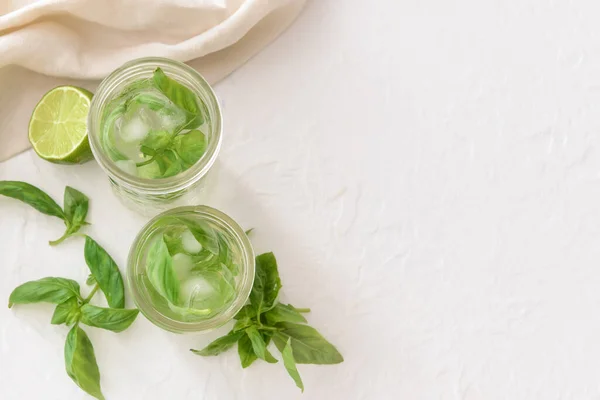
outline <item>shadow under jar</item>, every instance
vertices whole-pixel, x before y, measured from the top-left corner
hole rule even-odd
[[[221,144],[222,126],[221,109],[212,88],[198,72],[182,63],[164,58],[142,58],[127,63],[112,73],[101,82],[92,100],[88,121],[90,145],[96,159],[108,176],[116,195],[129,207],[145,215],[152,215],[177,205],[186,205],[199,203],[196,189],[216,161]]]
[[[233,220],[222,212],[207,206],[181,207],[162,213],[151,220],[141,231],[135,240],[128,257],[127,278],[134,301],[146,318],[156,325],[166,330],[178,333],[199,332],[214,329],[231,320],[246,303],[253,285],[255,272],[255,259],[251,243],[242,228]]]

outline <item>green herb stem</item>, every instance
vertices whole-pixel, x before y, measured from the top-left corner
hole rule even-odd
[[[155,155],[148,160],[138,163],[136,163],[136,167],[140,167],[145,166],[155,161]]]
[[[58,239],[53,241],[48,242],[51,246],[55,246],[58,245],[71,236],[72,234],[70,231],[70,227],[68,227],[64,234]]]
[[[89,295],[88,296],[88,297],[84,299],[83,303],[85,304],[89,303],[89,302],[95,294],[99,289],[99,284],[96,284]]]
[[[297,312],[302,313],[310,313],[311,311],[311,309],[309,308],[294,308]]]
[[[261,324],[258,328],[259,330],[274,331],[279,331],[280,329],[278,328],[266,326]]]

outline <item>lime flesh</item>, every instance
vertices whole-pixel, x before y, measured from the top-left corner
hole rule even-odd
[[[93,158],[88,139],[87,118],[90,107],[92,93],[84,89],[72,86],[61,86],[51,90],[44,95],[33,111],[29,125],[29,140],[35,152],[42,158],[53,163],[66,164],[81,164]]]

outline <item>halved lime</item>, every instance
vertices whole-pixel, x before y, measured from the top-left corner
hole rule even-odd
[[[92,94],[84,89],[72,86],[61,86],[51,90],[44,95],[33,111],[29,125],[29,139],[35,152],[42,158],[53,163],[68,164],[81,164],[93,158],[88,139],[87,120]]]

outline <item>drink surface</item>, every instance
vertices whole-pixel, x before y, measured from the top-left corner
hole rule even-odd
[[[209,319],[228,308],[237,296],[240,283],[240,265],[242,265],[242,254],[231,234],[213,222],[200,219],[190,216],[169,216],[159,221],[156,228],[142,249],[141,263],[146,267],[141,269],[139,277],[155,308],[164,315],[174,320],[186,322],[195,322]]]
[[[161,69],[157,67],[151,78],[138,79],[126,85],[120,93],[108,102],[102,118],[100,141],[103,150],[118,167],[127,174],[146,179],[156,179],[167,178],[180,174],[199,161],[206,151],[207,139],[205,133],[210,131],[210,120],[206,106],[194,92],[181,83],[167,76]]]

